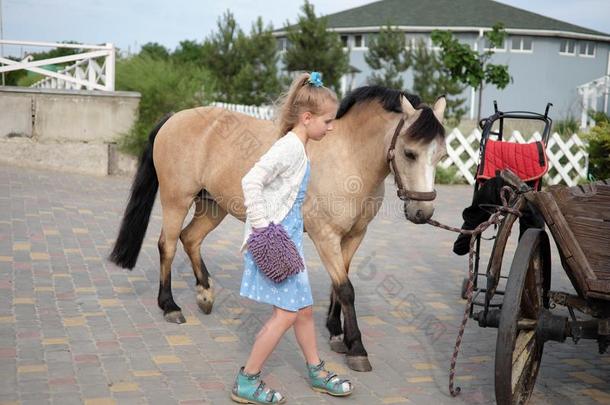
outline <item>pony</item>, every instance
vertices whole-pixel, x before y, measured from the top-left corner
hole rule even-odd
[[[417,96],[380,86],[363,86],[352,91],[340,102],[332,130],[322,140],[308,142],[306,146],[311,165],[311,174],[303,207],[304,231],[309,235],[332,282],[326,326],[330,334],[329,342],[332,350],[346,354],[347,366],[356,371],[370,371],[372,367],[362,340],[354,305],[355,293],[349,278],[350,263],[366,232],[368,225],[377,214],[383,201],[385,178],[392,172],[406,218],[415,223],[425,223],[433,214],[435,166],[446,155],[445,132],[442,122],[447,100],[442,96],[431,106],[423,104]],[[208,106],[183,110],[166,116],[152,129],[147,145],[140,158],[118,235],[109,258],[116,265],[130,270],[135,266],[158,190],[162,209],[162,227],[158,241],[160,272],[158,304],[168,322],[182,323],[186,320],[173,298],[171,286],[171,268],[179,238],[190,260],[196,281],[196,303],[205,314],[211,313],[214,301],[213,283],[201,253],[202,240],[229,214],[244,222],[246,217],[241,180],[264,152],[276,141],[278,132],[272,121],[262,120],[216,107]],[[195,205],[194,215],[187,226],[182,228],[191,206]]]

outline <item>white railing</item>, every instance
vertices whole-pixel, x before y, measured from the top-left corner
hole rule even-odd
[[[544,178],[546,184],[552,185],[562,183],[570,186],[577,185],[579,180],[587,179],[588,157],[584,142],[575,134],[565,139],[557,133],[553,133],[549,138],[546,152],[549,163],[549,169]],[[465,179],[470,184],[474,184],[476,168],[478,164],[481,133],[476,129],[468,136],[464,136],[457,128],[448,134],[446,140],[448,157],[440,163],[441,167],[447,169],[453,166],[457,168],[456,177]],[[541,135],[537,131],[526,140],[520,132],[514,130],[507,141],[523,143],[541,139]]]
[[[77,49],[85,51],[77,54],[41,60],[32,60],[31,56],[21,61],[15,61],[0,56],[0,62],[5,66],[0,66],[0,73],[24,69],[43,75],[45,78],[31,86],[39,88],[72,89],[82,89],[108,91],[114,91],[115,79],[115,47],[109,43],[102,45],[94,45],[59,43],[0,40],[0,45],[15,45],[22,46]],[[42,68],[46,65],[73,62],[75,63],[62,70],[56,72]]]
[[[550,136],[546,150],[550,168],[544,178],[545,182],[550,185],[563,183],[572,186],[577,184],[579,180],[587,179],[588,157],[584,142],[575,134],[564,140],[557,132]],[[446,169],[454,166],[457,170],[455,176],[459,179],[464,179],[470,184],[474,184],[476,168],[478,164],[481,133],[475,129],[470,135],[465,136],[456,128],[448,134],[446,140],[448,157],[438,165]],[[253,116],[260,119],[272,119],[272,107],[261,107],[214,102],[212,105]],[[514,130],[507,141],[523,143],[541,139],[541,135],[537,131],[526,140],[520,132]]]
[[[219,102],[214,102],[209,105],[220,107],[231,111],[243,113],[254,117],[260,119],[267,120],[271,120],[273,117],[273,108],[269,106],[262,106],[242,105],[234,104]]]

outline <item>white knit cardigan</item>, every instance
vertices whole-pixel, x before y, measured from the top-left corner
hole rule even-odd
[[[304,145],[295,132],[289,131],[272,145],[259,159],[243,178],[241,182],[244,196],[244,204],[246,208],[246,218],[244,230],[244,238],[240,250],[241,254],[247,245],[247,240],[253,228],[267,227],[271,221],[276,224],[283,220],[290,210],[296,198],[307,167],[307,157]]]

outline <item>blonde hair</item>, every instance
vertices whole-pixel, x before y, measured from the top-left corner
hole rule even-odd
[[[330,102],[338,103],[338,98],[334,91],[329,88],[324,86],[316,87],[308,83],[310,77],[310,73],[301,73],[295,77],[288,90],[279,97],[275,103],[275,108],[276,116],[275,120],[280,132],[279,137],[284,135],[293,128],[298,123],[300,114],[304,112],[310,112],[313,114],[320,114],[325,103]]]

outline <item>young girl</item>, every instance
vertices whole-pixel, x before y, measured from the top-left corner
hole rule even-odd
[[[302,242],[303,234],[303,219],[301,209],[305,196],[310,170],[310,165],[305,146],[310,139],[316,141],[321,140],[332,127],[332,122],[336,114],[338,101],[334,92],[322,84],[320,72],[302,73],[295,79],[279,104],[279,127],[282,135],[243,178],[242,183],[247,214],[243,250],[250,234],[262,230],[272,222],[283,226],[297,248],[304,262]],[[255,263],[250,252],[246,251],[244,258],[245,265],[240,292],[242,296],[273,305],[273,314],[258,334],[247,362],[238,372],[231,395],[234,401],[242,403],[266,404],[285,403],[285,396],[265,385],[260,376],[263,365],[286,331],[292,327],[305,358],[311,387],[315,390],[337,396],[349,395],[353,389],[351,382],[338,376],[325,368],[325,363],[318,357],[312,307],[313,301],[306,269],[277,283],[266,277]]]

